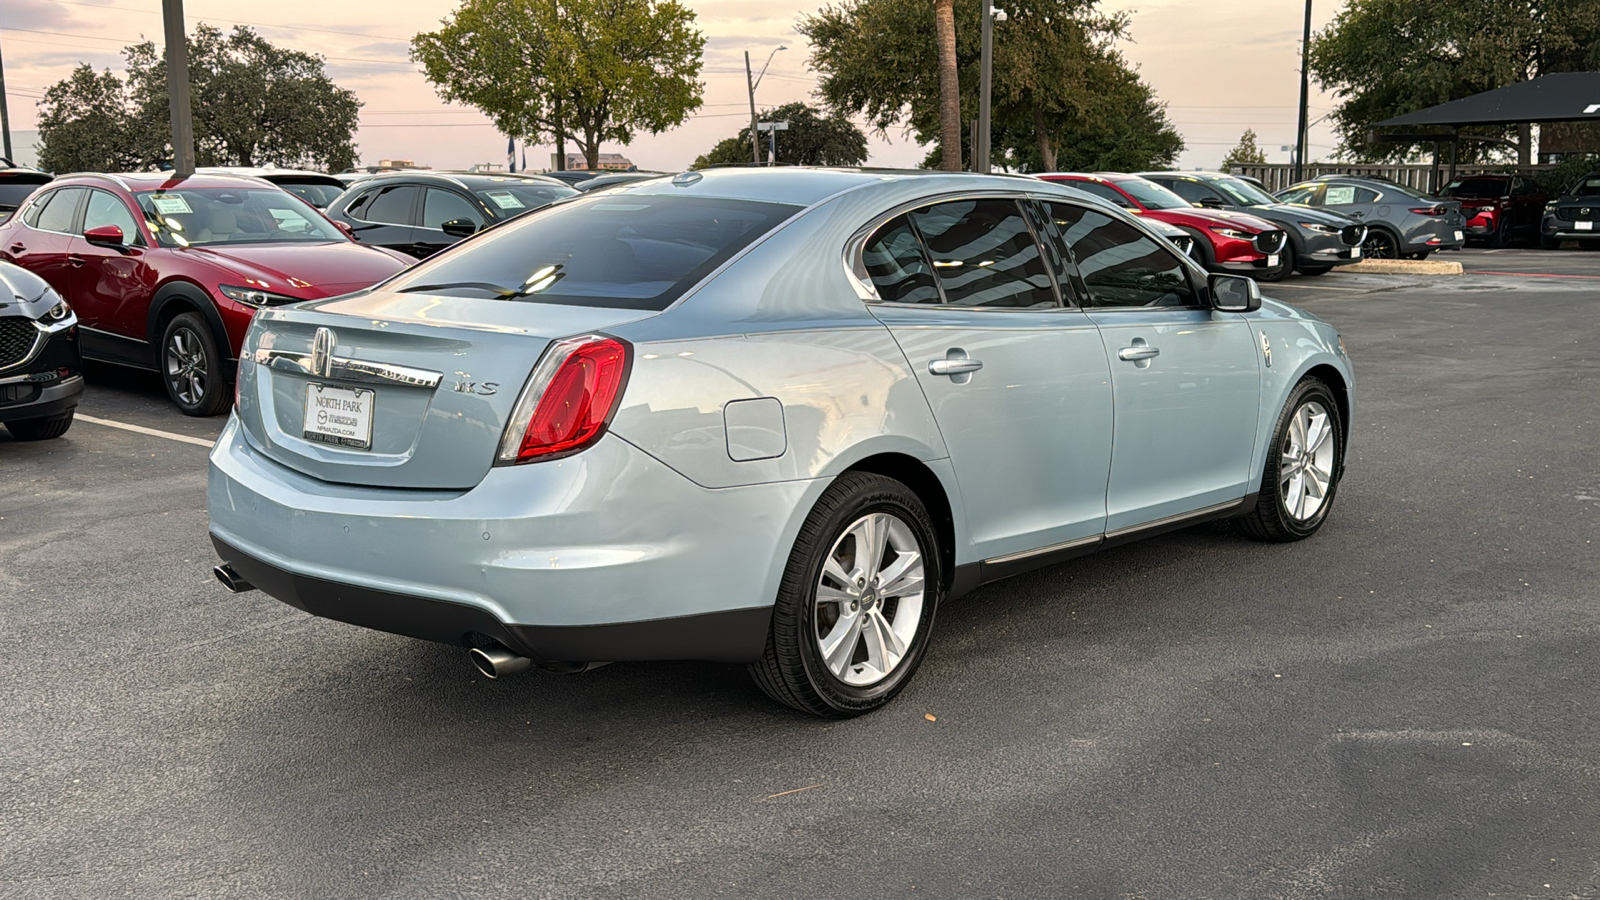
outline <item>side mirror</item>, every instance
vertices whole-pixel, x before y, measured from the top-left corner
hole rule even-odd
[[[478,231],[477,225],[469,219],[463,218],[458,218],[442,222],[441,229],[445,234],[455,237],[465,237],[470,236]]]
[[[1255,311],[1261,308],[1262,297],[1259,287],[1254,279],[1244,276],[1217,273],[1209,275],[1209,285],[1213,308],[1219,311],[1242,313]]]
[[[338,220],[331,220],[337,229],[345,235],[355,241],[356,237],[353,227],[349,223]]]
[[[1204,208],[1219,209],[1223,207],[1222,201],[1214,197],[1208,197],[1197,202],[1196,205]]]
[[[92,245],[107,247],[121,247],[125,245],[126,239],[122,229],[116,225],[106,225],[88,229],[83,235],[86,241]]]

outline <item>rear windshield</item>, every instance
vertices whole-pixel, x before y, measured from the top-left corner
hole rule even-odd
[[[1446,194],[1451,197],[1494,198],[1505,196],[1509,193],[1510,182],[1509,178],[1468,178],[1451,182],[1446,189]]]
[[[775,203],[666,195],[602,194],[557,205],[540,213],[487,232],[416,266],[388,285],[389,290],[449,294],[570,305],[661,311],[710,272],[797,212],[801,207]]]
[[[0,210],[12,210],[18,207],[24,199],[43,185],[44,181],[28,181],[0,178]]]

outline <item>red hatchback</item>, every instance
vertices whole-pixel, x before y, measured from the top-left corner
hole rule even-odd
[[[1120,174],[1047,173],[1037,176],[1041,179],[1069,185],[1112,202],[1130,212],[1181,228],[1195,237],[1194,259],[1210,271],[1251,275],[1267,280],[1277,280],[1288,274],[1285,263],[1279,256],[1287,237],[1277,225],[1254,216],[1195,207],[1168,189],[1139,176]]]
[[[86,358],[159,371],[174,404],[187,415],[204,416],[224,411],[232,400],[230,386],[244,334],[257,308],[328,297],[364,289],[407,267],[408,258],[356,243],[303,200],[265,181],[235,176],[193,176],[183,179],[159,174],[72,175],[59,178],[32,196],[0,228],[0,258],[36,272],[63,296],[79,317],[82,351]]]

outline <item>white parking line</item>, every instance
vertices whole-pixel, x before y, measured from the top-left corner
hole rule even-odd
[[[1269,290],[1312,290],[1327,291],[1350,292],[1367,292],[1373,290],[1372,288],[1359,288],[1317,285],[1310,285],[1297,284],[1293,285],[1277,285]]]
[[[77,413],[74,421],[81,421],[99,425],[121,429],[146,435],[159,437],[209,448],[214,445],[214,441],[207,440],[115,421],[104,419]]]

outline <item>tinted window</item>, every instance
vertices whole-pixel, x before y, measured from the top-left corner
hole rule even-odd
[[[125,242],[130,244],[140,242],[140,234],[134,217],[120,198],[106,191],[91,190],[82,225],[84,231],[113,224],[121,229]]]
[[[365,221],[382,224],[405,225],[411,224],[411,211],[418,188],[408,185],[401,185],[381,188],[360,213],[353,213]]]
[[[905,216],[900,216],[884,226],[865,243],[863,250],[863,259],[868,275],[882,300],[887,302],[936,304],[942,301],[933,277],[916,235]]]
[[[48,202],[33,224],[41,230],[65,233],[71,233],[74,216],[79,200],[85,189],[79,188],[65,188],[55,192],[48,197]]]
[[[1030,308],[1057,306],[1054,290],[1038,246],[1017,204],[1010,200],[988,199],[953,201],[910,212],[910,220],[922,238],[940,282],[946,303],[953,306]]]
[[[445,222],[457,219],[465,219],[477,226],[484,224],[484,218],[466,198],[450,190],[435,188],[428,188],[425,193],[422,226],[429,229],[440,230]]]
[[[0,178],[0,210],[15,209],[31,194],[40,187],[42,182],[34,180]]]
[[[1196,299],[1182,264],[1175,255],[1132,226],[1095,211],[1066,204],[1051,203],[1050,210],[1055,224],[1070,248],[1089,295],[1089,305],[1097,308],[1164,307],[1193,305]]]
[[[1216,200],[1220,199],[1216,194],[1204,185],[1198,182],[1183,180],[1177,180],[1166,184],[1170,189],[1179,196],[1192,204],[1198,203],[1204,200]]]
[[[1507,196],[1509,188],[1509,178],[1475,177],[1452,181],[1446,188],[1446,195],[1452,197],[1483,198],[1495,198]]]
[[[1573,195],[1600,193],[1600,175],[1587,175],[1577,181],[1567,193]]]
[[[1061,182],[1068,186],[1107,200],[1123,208],[1133,208],[1133,204],[1119,191],[1103,183],[1088,181],[1074,181]]]
[[[572,305],[651,310],[662,310],[712,271],[801,209],[787,204],[699,197],[602,193],[528,216],[486,233],[450,252],[422,263],[391,284],[394,290],[432,292]]]

